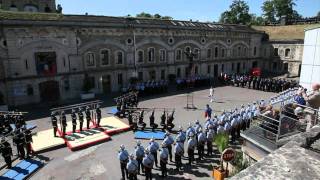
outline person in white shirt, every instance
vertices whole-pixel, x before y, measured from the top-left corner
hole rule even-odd
[[[209,90],[209,91],[210,102],[214,102],[213,101],[214,90],[212,86]]]

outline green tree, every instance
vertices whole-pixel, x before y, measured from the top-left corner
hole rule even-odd
[[[224,150],[228,147],[229,141],[229,135],[225,133],[218,133],[214,138],[214,143],[216,144],[217,148],[220,153],[221,154],[222,154]],[[220,162],[220,166],[222,170],[224,169],[223,166],[223,162],[221,158]]]
[[[173,18],[169,16],[162,16],[161,19],[166,20],[173,20]]]
[[[262,9],[264,13],[263,12],[263,16],[267,22],[274,22],[275,20],[275,12],[276,14],[274,6],[273,1],[265,1],[263,4]]]
[[[260,16],[257,16],[254,14],[251,15],[251,20],[250,25],[256,25],[260,26],[265,24],[265,19],[264,18]]]
[[[145,18],[153,18],[153,16],[152,15],[148,13],[143,12],[141,13],[136,15],[136,17]]]
[[[161,17],[161,15],[159,14],[155,14],[153,17],[156,19],[160,19]]]
[[[271,22],[277,19],[279,20],[282,16],[286,16],[289,19],[296,19],[301,18],[301,16],[297,11],[293,10],[293,8],[296,4],[295,5],[295,0],[270,0],[264,2],[262,7],[263,13],[264,11],[263,15],[267,21]]]
[[[241,24],[250,24],[251,19],[251,15],[249,13],[249,7],[247,3],[245,1],[241,0],[234,0],[230,6],[230,9],[222,13],[220,18],[220,22],[224,23]]]

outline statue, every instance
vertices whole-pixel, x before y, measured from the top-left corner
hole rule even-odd
[[[57,6],[57,13],[60,13],[61,14],[63,9],[61,5],[59,3]]]

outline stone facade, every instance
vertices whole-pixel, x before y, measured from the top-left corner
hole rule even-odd
[[[4,25],[0,29],[0,70],[1,80],[0,87],[6,103],[13,105],[17,105],[50,101],[54,100],[59,101],[80,97],[84,75],[88,75],[94,87],[92,91],[99,94],[114,92],[127,85],[135,72],[136,66],[138,78],[142,81],[168,79],[168,75],[172,74],[182,78],[187,77],[186,70],[188,63],[184,51],[190,49],[195,52],[200,52],[195,61],[195,74],[214,77],[222,73],[245,73],[250,71],[252,67],[260,67],[264,68],[264,64],[268,64],[268,59],[264,58],[261,50],[264,45],[262,41],[263,33],[241,25],[227,25],[182,21],[173,21],[92,16],[59,15],[56,20],[39,20],[26,17],[20,17],[24,20],[6,18],[0,22]]]
[[[270,59],[269,68],[273,74],[274,73],[279,74],[284,73],[288,74],[289,77],[295,77],[300,76],[302,58],[303,54],[303,50],[304,44],[303,40],[274,40],[267,42],[264,46],[264,54],[263,56]]]
[[[55,0],[0,0],[0,9],[14,11],[18,11],[37,12],[55,12],[56,8]]]

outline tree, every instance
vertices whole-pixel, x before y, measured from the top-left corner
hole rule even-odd
[[[275,9],[272,1],[265,1],[263,4],[262,9],[264,13],[263,12],[263,16],[267,22],[274,22],[275,20]]]
[[[152,15],[148,13],[143,12],[141,13],[136,15],[136,17],[147,18],[152,18],[153,16]]]
[[[249,13],[249,7],[247,3],[245,1],[241,0],[234,0],[230,6],[230,10],[226,11],[222,13],[220,18],[220,22],[224,23],[241,24],[249,24],[251,20],[251,16]]]
[[[143,12],[141,13],[136,15],[136,17],[143,18],[148,18],[159,19],[168,20],[172,20],[173,18],[169,16],[162,16],[159,14],[154,14],[154,15],[147,13]]]
[[[251,20],[250,25],[259,25],[257,26],[262,25],[266,24],[265,23],[265,19],[264,18],[260,16],[257,16],[254,14],[251,15]]]
[[[264,11],[263,16],[265,17],[266,21],[271,22],[276,20],[276,17],[279,21],[281,17],[285,16],[289,19],[297,19],[302,17],[297,11],[293,10],[293,8],[296,4],[295,5],[295,0],[270,0],[264,2],[262,7],[263,13]]]

